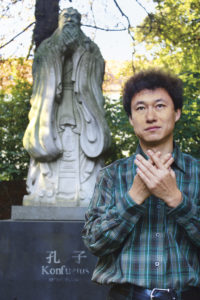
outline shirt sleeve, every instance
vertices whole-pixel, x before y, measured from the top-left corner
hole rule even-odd
[[[180,205],[179,205],[175,208],[170,210],[168,214],[176,219],[176,222],[183,227],[186,231],[190,240],[198,247],[200,247],[200,206],[197,205],[195,201],[184,194],[183,195],[183,199]]]
[[[83,240],[86,246],[94,255],[101,256],[108,255],[121,247],[123,242],[133,229],[135,225],[146,210],[144,206],[136,204],[129,195],[127,191],[117,192],[118,188],[115,183],[115,176],[112,176],[110,171],[106,168],[100,171],[95,188],[93,197],[86,214],[86,222],[83,231]]]

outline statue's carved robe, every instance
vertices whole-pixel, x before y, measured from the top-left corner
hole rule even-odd
[[[68,48],[63,52],[63,43],[60,47],[58,38],[61,34],[58,29],[53,36],[43,42],[38,49],[35,56],[33,67],[33,75],[34,79],[33,92],[31,100],[31,109],[29,115],[29,123],[24,136],[24,145],[31,157],[31,161],[27,183],[29,195],[24,198],[24,204],[43,205],[87,205],[93,191],[97,172],[102,167],[101,158],[102,153],[109,147],[110,139],[109,131],[104,116],[104,101],[101,89],[104,71],[104,62],[97,46],[82,33],[81,37],[82,41],[76,48],[74,52],[68,52]]]

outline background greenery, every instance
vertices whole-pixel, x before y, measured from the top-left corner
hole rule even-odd
[[[200,73],[199,69],[200,61],[200,25],[199,0],[154,0],[156,7],[155,14],[148,14],[142,23],[137,28],[133,29],[135,42],[134,42],[136,49],[141,49],[141,46],[146,49],[135,53],[133,62],[127,63],[121,71],[121,75],[128,76],[133,75],[133,64],[136,71],[153,67],[159,67],[176,74],[183,80],[184,86],[184,105],[181,118],[176,126],[174,134],[175,140],[180,146],[182,150],[200,159]],[[128,120],[125,119],[120,103],[115,102],[115,104],[107,104],[109,124],[114,138],[114,144],[118,145],[117,157],[120,157],[126,151],[131,154],[135,151],[136,139],[128,124]],[[117,129],[115,124],[119,125]]]
[[[134,46],[137,50],[133,61],[125,64],[119,75],[125,78],[132,75],[133,71],[138,71],[146,68],[159,66],[178,75],[184,81],[185,101],[181,119],[177,124],[174,135],[182,150],[200,159],[200,73],[199,69],[200,61],[200,27],[199,0],[184,0],[180,1],[168,0],[154,0],[156,7],[155,13],[148,14],[142,23],[134,29],[131,29],[134,37]],[[5,62],[11,65],[9,72],[6,68],[5,74],[12,77],[12,84],[6,84],[1,81],[0,98],[0,180],[5,180],[22,179],[26,177],[29,158],[22,145],[22,139],[28,120],[29,102],[31,94],[31,84],[26,71],[28,62],[22,59]],[[106,98],[106,117],[109,124],[112,136],[112,146],[108,153],[106,153],[106,162],[107,164],[119,158],[132,154],[135,150],[137,144],[137,140],[125,114],[122,107],[121,99],[117,100]],[[140,52],[141,46],[145,49]]]
[[[29,103],[32,89],[32,85],[27,79],[27,68],[29,67],[23,59],[18,59],[16,60],[10,60],[1,62],[1,70],[5,71],[7,77],[12,76],[11,80],[3,82],[0,92],[0,171],[0,180],[18,180],[26,178],[29,159],[27,152],[23,149],[22,140],[28,121],[28,114],[30,107]]]

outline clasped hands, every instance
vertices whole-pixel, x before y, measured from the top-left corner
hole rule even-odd
[[[159,152],[154,153],[153,151],[149,150],[147,152],[150,160],[146,160],[141,154],[136,155],[135,163],[137,167],[137,173],[134,178],[133,183],[130,190],[129,189],[129,194],[132,198],[137,204],[142,204],[145,200],[148,197],[152,194],[161,199],[170,207],[176,207],[181,203],[182,199],[182,195],[176,184],[176,179],[175,172],[170,168],[174,160],[170,152],[161,157],[161,153]]]

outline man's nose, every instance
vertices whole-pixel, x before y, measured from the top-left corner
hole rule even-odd
[[[156,114],[153,108],[151,107],[149,107],[146,112],[146,121],[148,122],[152,122],[156,121]]]

